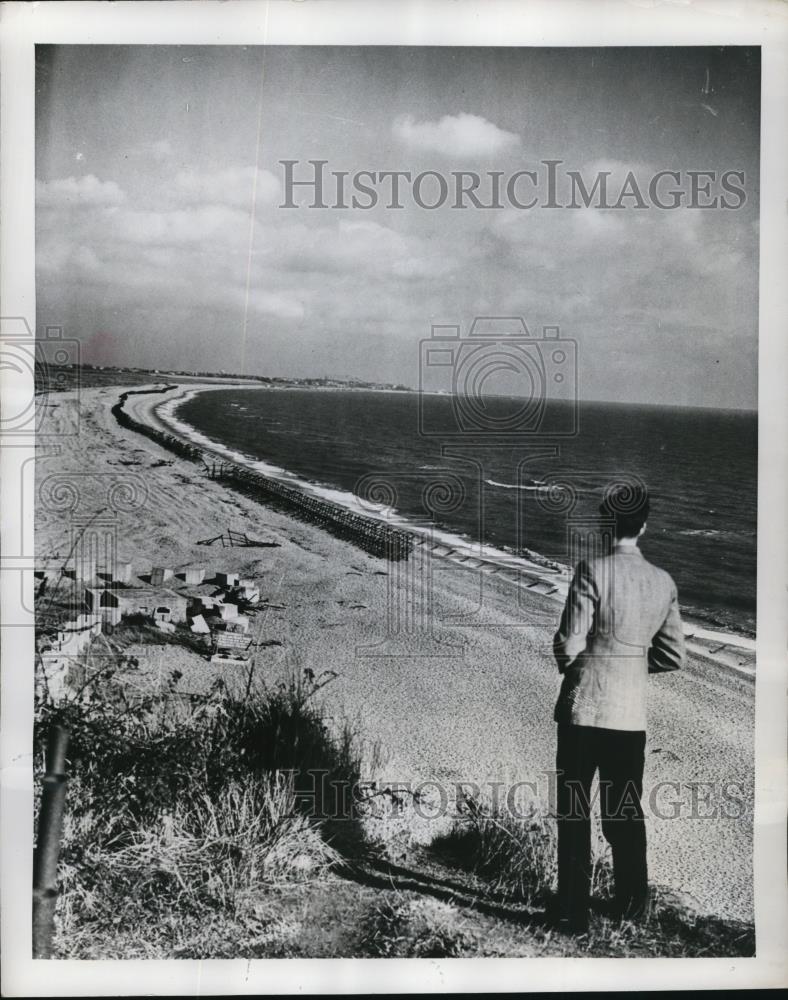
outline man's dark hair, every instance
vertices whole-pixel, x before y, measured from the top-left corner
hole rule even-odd
[[[617,538],[637,536],[648,518],[650,506],[650,500],[648,492],[644,486],[629,484],[627,485],[613,485],[607,489],[599,510],[604,517],[613,519],[615,523],[615,534]]]

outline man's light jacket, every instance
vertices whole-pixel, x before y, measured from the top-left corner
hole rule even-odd
[[[670,575],[647,561],[636,545],[617,545],[609,555],[580,562],[576,568],[558,630],[554,639],[554,652],[563,680],[554,715],[556,722],[629,731],[646,729],[646,688],[648,673],[678,670],[685,662],[685,648],[676,587]]]

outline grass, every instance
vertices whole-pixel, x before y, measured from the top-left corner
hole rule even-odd
[[[70,731],[68,803],[63,838],[56,954],[68,958],[165,956],[172,951],[171,929],[192,922],[243,922],[250,902],[280,886],[321,878],[351,852],[363,852],[366,842],[347,790],[358,785],[361,763],[350,731],[330,732],[313,697],[323,682],[303,675],[271,687],[259,687],[243,700],[230,695],[220,686],[179,713],[161,712],[161,703],[178,683],[174,680],[163,693],[136,700],[133,706],[114,696],[112,677],[105,673],[98,684],[63,705],[40,704],[36,730],[39,768],[43,738],[53,722],[63,723]]]
[[[624,957],[649,956],[680,957],[723,956],[752,956],[755,952],[754,927],[748,922],[721,918],[693,910],[665,887],[653,886],[646,918],[636,922],[611,920],[604,915],[613,896],[614,882],[608,847],[599,833],[592,851],[592,909],[589,933],[576,939],[565,939],[564,953]],[[473,874],[498,898],[544,910],[553,900],[557,882],[556,851],[557,836],[554,818],[537,809],[523,819],[501,809],[491,809],[474,800],[466,800],[463,812],[449,832],[433,840],[429,852],[441,862]],[[548,923],[535,922],[534,935],[546,945],[554,935]]]
[[[384,897],[379,906],[367,914],[361,945],[362,952],[372,957],[419,958],[451,958],[472,955],[478,948],[478,937],[469,920],[454,905],[429,898],[413,898],[400,893]]]
[[[210,692],[174,707],[177,671],[160,691],[130,700],[120,695],[124,658],[121,654],[66,703],[52,704],[43,688],[36,718],[36,762],[39,780],[44,739],[52,722],[70,728],[69,781],[60,870],[55,955],[62,958],[224,958],[342,956],[443,958],[475,955],[744,956],[755,954],[753,925],[694,912],[666,890],[656,887],[647,919],[637,924],[615,922],[594,911],[589,935],[572,939],[559,934],[544,920],[556,883],[556,836],[553,818],[536,808],[521,818],[465,798],[452,825],[427,848],[422,868],[404,879],[371,878],[357,879],[368,861],[385,862],[385,833],[397,837],[403,832],[379,813],[401,814],[407,805],[378,794],[365,803],[356,797],[364,768],[354,733],[346,726],[326,723],[317,696],[334,675],[295,670],[288,681],[258,686],[241,699],[217,683]],[[612,896],[612,875],[602,838],[595,852],[592,889],[597,900]]]
[[[461,816],[450,830],[432,841],[430,851],[439,860],[473,874],[484,880],[495,893],[530,906],[544,905],[555,890],[556,876],[556,842],[555,827],[545,815],[535,810],[528,817],[519,818],[504,810],[489,810],[474,799],[466,798]]]

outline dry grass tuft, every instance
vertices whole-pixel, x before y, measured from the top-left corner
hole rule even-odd
[[[470,930],[467,920],[458,908],[450,904],[429,898],[416,899],[403,897],[394,899],[387,897],[379,907],[368,915],[361,942],[364,952],[374,957],[419,958],[450,958],[473,954],[477,947],[476,935]]]
[[[359,823],[344,807],[352,799],[342,791],[355,785],[360,766],[350,731],[333,734],[312,697],[318,687],[310,677],[255,691],[240,701],[219,686],[176,718],[167,708],[177,677],[163,694],[142,699],[132,707],[114,695],[110,678],[102,677],[102,688],[87,691],[66,705],[39,705],[36,757],[40,767],[42,740],[51,722],[65,723],[71,732],[70,775],[62,850],[56,955],[72,958],[166,957],[196,938],[194,929],[211,923],[215,942],[244,938],[252,949],[264,947],[252,915],[256,901],[280,887],[319,879],[340,862],[340,851],[365,847]]]

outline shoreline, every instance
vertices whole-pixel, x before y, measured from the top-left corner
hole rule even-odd
[[[410,561],[388,562],[308,522],[209,478],[193,461],[118,423],[111,411],[123,386],[60,394],[46,409],[53,433],[75,407],[80,412],[80,435],[62,437],[60,452],[36,457],[38,482],[79,481],[80,518],[107,507],[108,485],[127,479],[130,488],[140,487],[139,505],[122,504],[114,517],[119,559],[133,561],[135,574],[148,573],[152,566],[232,571],[260,587],[260,610],[254,615],[255,675],[260,683],[275,684],[294,670],[331,671],[335,678],[321,697],[327,725],[349,721],[365,748],[383,753],[376,779],[391,784],[437,782],[445,789],[472,782],[482,789],[531,785],[541,790],[555,765],[554,707],[561,681],[552,656],[552,640],[560,603],[535,589],[517,587],[504,571],[483,576],[470,570],[477,563],[436,559],[433,585],[435,629],[427,649],[422,633],[389,633],[390,620],[414,607]],[[691,896],[702,911],[749,920],[752,916],[752,846],[754,703],[754,678],[691,650],[686,669],[648,680],[648,744],[644,789],[649,828],[649,866],[653,882]],[[211,663],[190,649],[170,642],[141,646],[119,634],[127,653],[140,661],[129,677],[130,685],[162,685],[177,671],[183,691],[199,693],[220,679],[234,689],[247,683],[248,669]],[[64,556],[70,544],[70,519],[39,502],[36,517],[36,559]],[[417,849],[441,832],[442,819],[418,818],[396,827],[404,850]],[[267,548],[206,548],[203,541],[231,528],[278,545]],[[696,785],[711,789],[717,806],[695,813]],[[162,397],[131,395],[137,417]],[[741,804],[735,816],[724,811],[727,788]]]
[[[174,411],[185,402],[206,391],[228,390],[228,383],[203,385],[177,386],[178,392],[141,410],[137,408],[138,419],[147,419],[190,444],[212,453],[223,460],[280,481],[291,487],[339,505],[355,513],[381,520],[424,539],[431,544],[432,555],[473,566],[483,572],[512,572],[528,581],[519,585],[535,589],[562,605],[565,600],[572,568],[560,564],[537,553],[530,559],[449,531],[421,527],[393,509],[382,506],[372,508],[345,491],[313,483],[288,470],[231,449],[212,439],[175,417]],[[682,610],[685,638],[689,650],[748,676],[754,675],[756,639],[736,632],[709,628],[706,622]],[[237,387],[245,389],[276,390],[273,386],[236,383]],[[331,391],[336,387],[321,387]],[[379,390],[393,392],[400,390]]]

